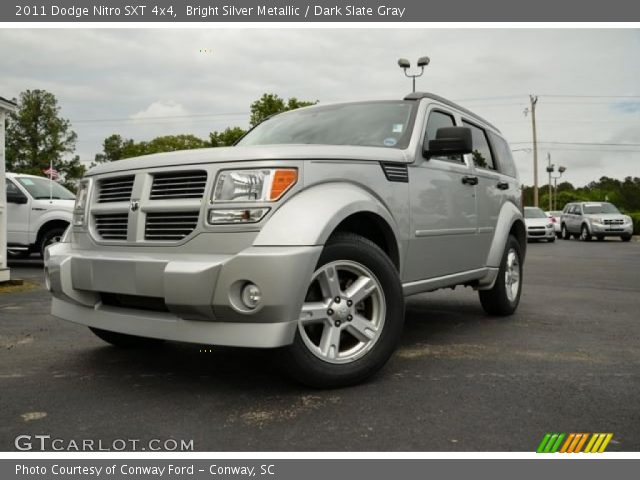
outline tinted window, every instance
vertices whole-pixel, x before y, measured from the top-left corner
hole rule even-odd
[[[489,131],[489,136],[493,145],[498,169],[503,174],[516,178],[517,176],[517,172],[510,148],[506,141],[501,137]]]
[[[463,124],[471,129],[473,142],[473,150],[472,155],[475,166],[481,168],[495,170],[495,166],[485,131],[482,129],[470,123],[463,121]]]
[[[6,190],[6,194],[8,195],[10,194],[24,196],[24,194],[16,187],[17,186],[7,179],[5,180]]]
[[[428,149],[428,141],[436,139],[438,129],[455,126],[455,122],[452,115],[439,111],[432,111],[429,115],[426,131],[424,144]],[[434,159],[453,161],[463,163],[463,157],[460,155],[456,155],[452,156],[436,156],[430,158]]]
[[[238,145],[305,144],[332,145],[372,146],[388,148],[406,148],[409,144],[418,102],[408,101],[380,101],[333,105],[322,107],[304,108],[277,115],[262,122],[239,141]]]

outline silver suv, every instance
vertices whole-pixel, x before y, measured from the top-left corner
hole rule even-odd
[[[104,164],[90,170],[78,191],[73,226],[60,243],[47,249],[45,275],[53,296],[52,315],[87,326],[106,342],[123,346],[140,346],[168,340],[205,344],[265,348],[279,347],[284,366],[296,379],[314,386],[331,387],[357,383],[382,368],[400,341],[406,296],[464,284],[478,290],[482,307],[492,315],[510,315],[517,307],[521,292],[527,235],[520,206],[520,184],[508,144],[495,127],[473,113],[436,95],[415,92],[402,100],[365,102],[309,107],[273,116],[253,129],[235,147],[171,152]]]
[[[606,202],[578,202],[566,204],[561,216],[561,237],[567,241],[572,236],[588,242],[594,237],[601,240],[609,236],[619,237],[624,241],[630,241],[633,233],[633,223],[630,217],[621,213],[613,204]]]

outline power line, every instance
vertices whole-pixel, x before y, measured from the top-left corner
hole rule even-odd
[[[609,143],[587,142],[570,142],[548,141],[539,141],[536,143],[541,143],[553,145],[563,145],[586,146],[609,146],[632,147],[640,147],[640,143]],[[510,142],[510,144],[529,144],[534,143],[531,141],[522,141],[518,142]]]
[[[204,113],[200,114],[178,115],[153,116],[141,118],[133,118],[129,117],[121,118],[86,119],[80,120],[71,120],[72,123],[85,123],[108,122],[132,122],[143,123],[148,120],[153,121],[160,119],[196,118],[207,117],[232,116],[249,115],[251,112],[227,112],[225,113]]]

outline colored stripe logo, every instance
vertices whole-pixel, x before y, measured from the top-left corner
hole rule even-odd
[[[613,433],[546,433],[535,452],[540,453],[603,453],[607,447],[613,436]]]

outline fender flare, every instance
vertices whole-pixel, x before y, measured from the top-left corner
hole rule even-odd
[[[516,221],[521,223],[525,233],[525,242],[521,247],[524,258],[526,250],[526,228],[524,224],[523,216],[519,208],[514,204],[510,202],[506,202],[502,207],[499,214],[492,242],[487,259],[486,264],[489,267],[499,268],[509,234]]]
[[[39,237],[41,230],[46,224],[54,221],[65,222],[70,225],[72,222],[73,213],[65,210],[52,210],[43,214],[38,220],[37,224],[32,227],[30,225],[29,240],[31,244],[36,243]]]
[[[384,206],[382,202],[370,192],[361,187],[351,183],[338,183],[334,182],[315,185],[303,190],[278,208],[267,222],[254,241],[254,246],[301,246],[324,245],[337,226],[346,218],[356,213],[365,212],[376,214],[386,221],[392,231],[397,243],[399,238],[397,225],[388,209]]]

